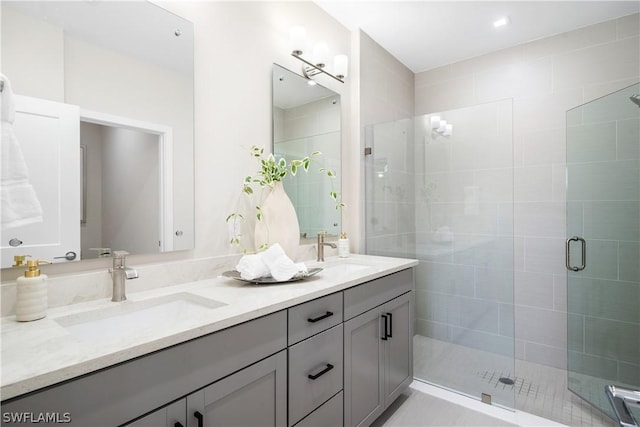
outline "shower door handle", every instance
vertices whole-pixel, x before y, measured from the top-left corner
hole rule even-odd
[[[586,243],[585,239],[578,236],[574,236],[566,240],[566,267],[568,270],[577,272],[585,269],[586,265]],[[570,258],[570,247],[572,241],[577,241],[581,243],[582,255],[582,261],[580,266],[572,266]]]

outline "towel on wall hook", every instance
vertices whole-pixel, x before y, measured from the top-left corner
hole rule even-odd
[[[2,229],[14,228],[42,221],[42,208],[35,191],[29,180],[29,174],[22,150],[13,129],[13,125],[15,118],[15,106],[10,82],[5,75],[0,74],[0,82],[2,82],[0,119],[1,131],[1,178],[0,185],[1,207],[1,217]]]

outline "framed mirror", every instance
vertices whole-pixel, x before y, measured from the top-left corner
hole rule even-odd
[[[272,77],[273,103],[272,107],[273,127],[273,152],[276,158],[300,159],[318,150],[322,155],[313,157],[308,173],[300,172],[294,177],[287,176],[284,181],[284,187],[296,210],[300,227],[301,238],[314,238],[318,232],[327,231],[328,235],[336,236],[340,234],[341,226],[341,210],[336,208],[336,203],[330,196],[331,191],[341,194],[341,100],[339,94],[314,82],[274,63]],[[329,179],[326,174],[318,171],[322,168],[334,171],[338,177]]]
[[[114,250],[124,250],[134,254],[148,254],[194,248],[193,124],[194,120],[193,48],[193,24],[148,1],[136,0],[124,2],[69,1],[2,1],[2,73],[12,91],[16,117],[10,125],[42,211],[41,222],[12,227],[2,222],[2,268],[12,266],[14,255],[28,254],[37,259],[64,262],[107,256]],[[3,107],[8,92],[3,90]]]

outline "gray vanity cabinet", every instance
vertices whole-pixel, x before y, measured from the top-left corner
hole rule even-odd
[[[404,271],[379,279],[365,287],[359,286],[345,291],[345,313],[352,317],[344,323],[344,426],[368,426],[405,390],[412,380],[413,375],[412,364],[412,305],[413,269]],[[401,295],[384,302],[385,297]]]
[[[170,404],[206,387],[232,377],[262,360],[267,360],[274,355],[282,354],[287,345],[287,311],[281,311],[171,347],[59,384],[2,403],[2,412],[23,413],[69,413],[71,420],[68,425],[81,427],[92,426],[115,426],[131,423],[135,426],[143,426],[152,421],[165,420],[156,426],[166,425],[167,411],[175,409]],[[286,375],[286,363],[282,369],[283,356],[279,356],[280,366],[277,377],[280,390],[286,390],[286,384],[282,388],[281,381]],[[286,391],[280,395],[286,400]],[[38,425],[56,425],[52,422]],[[276,389],[272,388],[270,393],[274,394]]]
[[[70,414],[71,426],[186,427],[241,426],[310,427],[369,426],[412,381],[412,309],[413,269],[407,269],[328,295],[86,375],[2,402],[2,413],[49,413]]]
[[[180,399],[180,400],[169,405],[163,407],[132,423],[126,425],[126,427],[184,427],[187,425],[186,420],[186,399]]]
[[[187,396],[187,427],[241,426],[246,427],[285,427],[287,423],[287,398],[287,358],[286,351],[282,351],[242,370],[199,391]]]
[[[227,426],[260,427],[286,427],[287,389],[287,356],[285,350],[256,363],[181,399],[157,410],[125,426],[128,427],[202,427]]]

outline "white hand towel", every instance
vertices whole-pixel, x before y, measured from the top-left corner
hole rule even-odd
[[[252,280],[263,277],[266,277],[270,275],[270,270],[264,262],[262,256],[262,252],[257,254],[244,255],[237,264],[236,269],[244,280]]]
[[[2,109],[0,116],[1,136],[0,140],[1,150],[1,179],[0,184],[2,229],[18,227],[42,221],[42,208],[35,191],[29,180],[28,169],[21,148],[13,130],[13,125],[15,110],[12,89],[9,81],[4,75],[0,75],[0,79],[5,83],[1,95],[2,99],[0,105]]]
[[[13,123],[15,118],[15,108],[12,89],[9,79],[5,75],[0,73],[0,81],[2,81],[2,92],[0,92],[0,96],[1,100],[0,105],[0,120],[4,122]]]
[[[276,243],[263,252],[263,260],[269,269],[272,277],[273,277],[278,281],[288,281],[301,271],[301,267],[290,259],[285,253],[281,246]],[[302,267],[306,272],[306,267],[302,263]]]

